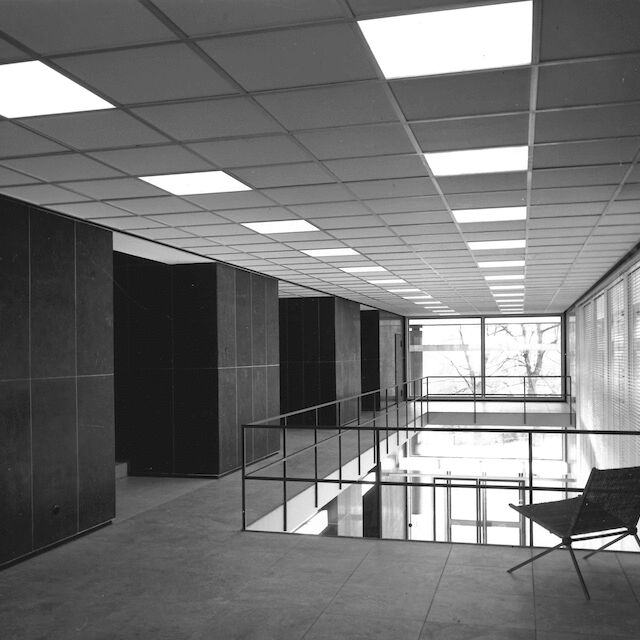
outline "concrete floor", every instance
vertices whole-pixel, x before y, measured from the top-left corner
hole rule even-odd
[[[559,551],[511,575],[504,570],[529,555],[528,549],[311,537],[280,534],[244,533],[240,531],[240,487],[238,473],[218,481],[131,478],[118,483],[120,516],[113,525],[0,572],[0,636],[3,640],[138,639],[168,640],[299,639],[470,640],[602,640],[640,637],[640,555],[603,553],[582,565],[593,600],[585,602],[566,554]]]

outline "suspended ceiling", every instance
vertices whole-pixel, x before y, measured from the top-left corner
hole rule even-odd
[[[117,0],[0,0],[0,64],[39,59],[113,104],[116,109],[0,120],[0,193],[165,245],[167,262],[180,250],[225,262],[404,315],[425,315],[424,309],[387,288],[415,288],[461,314],[495,314],[498,308],[478,260],[525,260],[525,313],[562,312],[640,240],[640,3],[635,0],[551,0],[534,3],[533,65],[385,81],[356,20],[486,3],[439,0]],[[528,144],[528,171],[434,178],[422,154],[426,152]],[[137,178],[144,175],[223,170],[252,189],[233,193],[175,196]],[[526,221],[457,224],[450,210],[527,206]],[[261,236],[240,223],[304,218],[319,231]],[[471,252],[468,242],[526,238],[525,249]],[[309,257],[301,249],[354,248],[360,255],[329,259]],[[339,267],[382,266],[387,272],[348,274]],[[368,279],[399,278],[407,285],[369,284]],[[490,269],[491,274],[512,273],[514,269]]]

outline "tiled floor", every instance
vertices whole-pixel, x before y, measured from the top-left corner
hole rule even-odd
[[[120,505],[125,515],[111,526],[0,572],[0,636],[4,640],[139,639],[168,640],[298,639],[399,640],[603,640],[640,637],[640,555],[600,554],[582,565],[593,600],[585,601],[565,553],[556,552],[510,575],[504,570],[529,555],[527,549],[346,539],[240,532],[240,482],[236,474],[216,481],[192,481],[129,479],[121,486]]]

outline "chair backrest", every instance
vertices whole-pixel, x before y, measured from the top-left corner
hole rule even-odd
[[[635,527],[640,517],[640,467],[622,468],[601,470],[593,468],[584,490],[582,507],[576,515],[574,528],[578,529],[585,525],[583,521],[593,516],[588,507],[591,503],[597,505],[602,511],[618,520],[627,527]]]

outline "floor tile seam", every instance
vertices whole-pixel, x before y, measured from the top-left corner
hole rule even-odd
[[[435,599],[438,592],[439,586],[447,566],[451,554],[454,547],[450,544],[449,550],[445,559],[440,576],[436,584],[429,606],[425,615],[424,620],[419,633],[418,640],[422,635],[422,633],[426,625]]]
[[[327,603],[322,610],[307,629],[301,637],[300,635],[300,640],[304,640],[304,639],[310,631],[335,600],[340,592],[344,586],[348,581],[354,574],[371,552],[373,549],[373,545],[371,545],[371,549],[366,553],[354,568],[344,580],[331,599]]]

